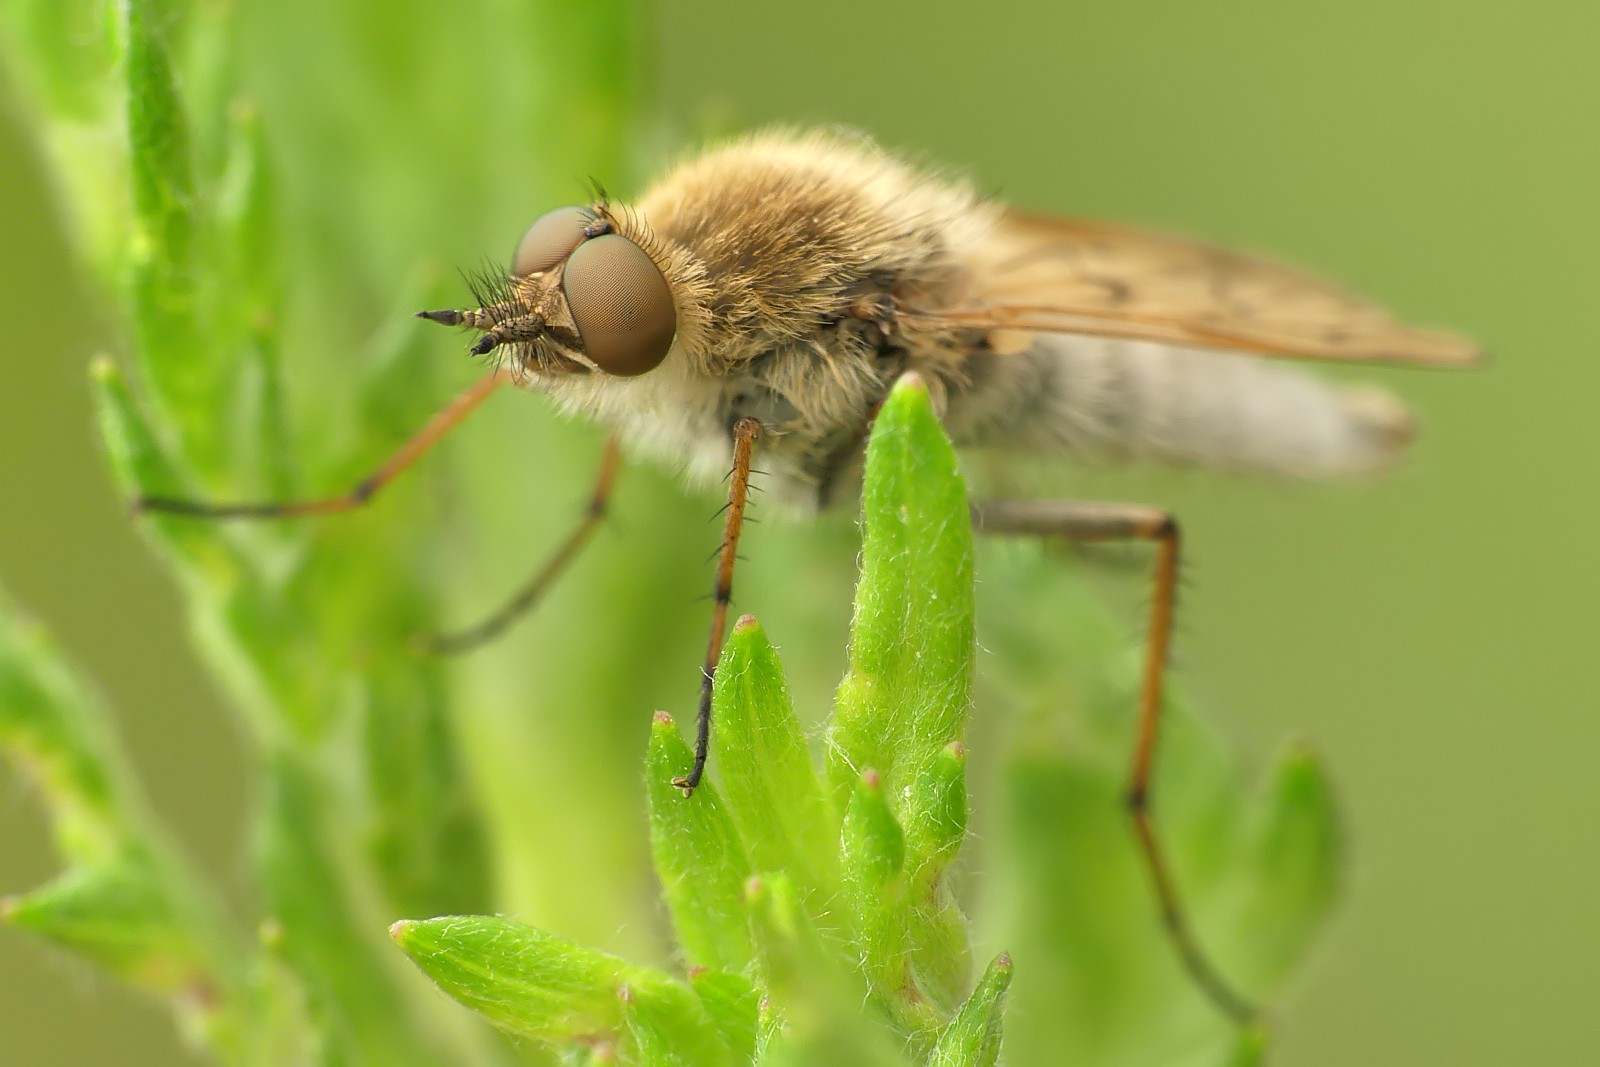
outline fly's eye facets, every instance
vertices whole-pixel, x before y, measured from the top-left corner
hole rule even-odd
[[[592,221],[590,214],[578,207],[562,207],[546,213],[532,224],[519,243],[513,261],[513,273],[518,277],[549,270],[566,258],[584,241],[585,229]]]
[[[608,234],[581,243],[568,257],[561,283],[586,356],[607,374],[623,377],[638,376],[658,367],[670,349],[676,330],[676,313],[671,291],[659,268],[641,248],[622,235]]]

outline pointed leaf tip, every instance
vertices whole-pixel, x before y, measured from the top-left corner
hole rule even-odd
[[[1008,953],[1001,953],[992,961],[955,1017],[940,1035],[932,1055],[928,1059],[929,1067],[992,1067],[997,1063],[1001,1046],[1003,1007],[1013,971],[1011,958]]]
[[[139,860],[129,859],[98,867],[73,866],[42,887],[8,901],[6,920],[10,923],[76,953],[136,985],[166,993],[216,986],[213,963],[195,930],[186,924],[186,904],[152,867]]]
[[[120,379],[120,371],[116,363],[109,355],[102,353],[94,356],[90,361],[89,370],[91,381],[102,386],[110,385]]]
[[[927,393],[928,389],[926,382],[918,372],[908,371],[898,378],[892,390],[892,394],[901,394],[913,392]]]
[[[261,920],[256,929],[257,942],[262,948],[272,952],[282,951],[286,941],[286,932],[281,921],[275,917],[268,917]],[[403,921],[390,926],[390,935],[397,940],[401,931],[397,930],[405,923]]]
[[[885,902],[878,895],[886,884],[902,869],[905,857],[904,836],[901,828],[885,799],[880,775],[870,768],[862,774],[846,813],[841,838],[841,852],[845,877],[864,894],[858,904],[875,912],[881,910]]]
[[[929,887],[939,878],[957,853],[965,836],[968,819],[968,799],[966,779],[966,747],[959,742],[952,742],[939,752],[922,770],[912,785],[905,807],[904,820],[916,863]]]
[[[1225,1067],[1259,1067],[1266,1062],[1267,1053],[1270,1043],[1270,1029],[1266,1024],[1257,1023],[1240,1029],[1235,1039],[1233,1046],[1221,1061]]]

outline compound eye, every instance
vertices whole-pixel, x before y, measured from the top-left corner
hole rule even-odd
[[[676,331],[676,312],[669,286],[658,267],[641,248],[622,235],[608,234],[584,242],[568,257],[562,283],[572,317],[589,359],[608,374],[625,377],[642,375],[660,364],[670,348]]]
[[[592,216],[579,207],[562,207],[546,213],[533,223],[519,243],[513,261],[513,274],[519,277],[548,270],[566,258],[584,239],[584,228],[592,221]]]

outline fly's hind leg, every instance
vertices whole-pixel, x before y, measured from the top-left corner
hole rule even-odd
[[[1141,683],[1133,755],[1126,803],[1144,863],[1149,873],[1165,929],[1187,972],[1218,1008],[1243,1026],[1257,1020],[1258,1008],[1235,992],[1207,957],[1189,924],[1151,815],[1151,776],[1161,718],[1164,678],[1169,656],[1179,571],[1181,535],[1176,519],[1166,510],[1142,505],[1064,501],[1005,501],[975,502],[972,508],[974,526],[979,532],[1007,536],[1053,537],[1079,543],[1144,540],[1156,544],[1153,593]]]

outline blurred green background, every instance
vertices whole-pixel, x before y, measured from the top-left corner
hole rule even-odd
[[[1371,487],[1304,487],[1151,472],[1074,472],[1062,482],[1077,493],[1166,503],[1187,521],[1192,553],[1179,650],[1184,680],[1248,754],[1262,755],[1286,732],[1311,739],[1340,785],[1355,862],[1341,915],[1286,999],[1280,1064],[1585,1064],[1600,1058],[1600,839],[1593,759],[1600,750],[1600,693],[1586,667],[1600,573],[1592,399],[1600,389],[1592,308],[1600,275],[1600,6],[1557,2],[1132,5],[871,5],[833,0],[761,7],[666,0],[658,8],[656,68],[645,77],[665,142],[768,122],[840,122],[971,175],[987,190],[1032,208],[1131,220],[1277,253],[1345,280],[1419,321],[1451,325],[1486,341],[1495,358],[1470,374],[1368,372],[1415,403],[1425,431],[1408,465]],[[109,691],[158,809],[225,882],[243,884],[240,838],[250,782],[230,715],[188,650],[176,592],[141,545],[110,488],[90,425],[85,362],[113,331],[71,262],[15,107],[0,115],[0,196],[6,222],[0,276],[0,575]],[[186,1063],[163,1009],[0,930],[0,1061],[24,1064]],[[839,674],[851,561],[848,528],[824,527],[811,561],[841,595],[809,598],[753,550],[740,598],[775,630],[816,629],[805,641],[834,652],[791,661],[801,699],[821,700]],[[33,799],[0,769],[0,870],[6,890],[39,883],[54,869]],[[479,606],[533,561],[504,548],[545,544],[578,497],[566,491],[535,509],[545,526],[498,532],[471,580]],[[519,41],[441,16],[426,32],[474,45],[486,64],[517,64]],[[474,202],[440,188],[414,208],[477,236]],[[527,470],[489,468],[480,448],[470,477],[504,479],[506,493],[539,494]],[[695,654],[648,685],[683,706]],[[682,579],[664,574],[660,597],[698,594],[702,573],[691,553]],[[540,400],[516,397],[490,418],[509,428]],[[651,532],[625,523],[614,550],[643,550]],[[512,132],[483,113],[482,157]],[[469,263],[478,250],[459,238],[432,253]],[[670,512],[692,523],[715,505],[697,499]],[[303,93],[332,92],[308,62]],[[456,382],[464,370],[443,338],[438,347]],[[507,246],[523,221],[501,221]],[[667,642],[691,650],[698,632]]]

